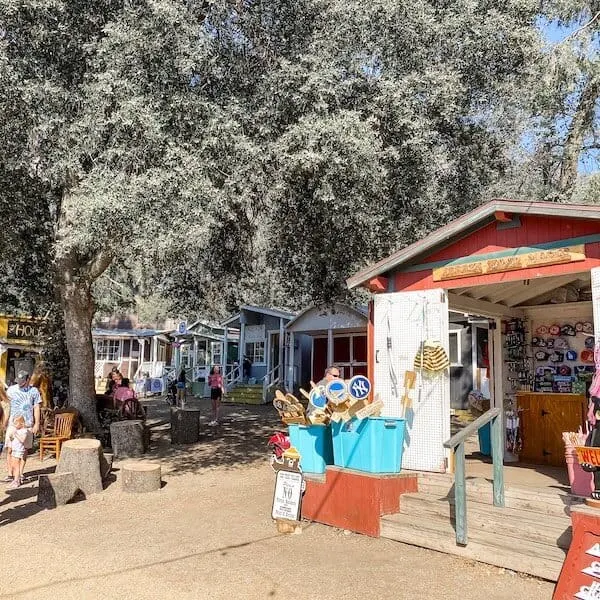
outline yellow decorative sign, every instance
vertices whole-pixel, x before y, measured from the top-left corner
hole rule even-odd
[[[518,255],[492,258],[474,262],[458,264],[449,264],[441,268],[433,269],[433,281],[440,281],[498,273],[530,268],[581,261],[585,260],[585,244],[563,248],[537,251]]]

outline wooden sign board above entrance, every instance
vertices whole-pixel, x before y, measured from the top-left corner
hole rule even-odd
[[[9,320],[7,326],[7,339],[12,340],[33,341],[42,334],[42,325],[38,323],[15,320]]]
[[[473,262],[454,264],[449,264],[439,268],[433,269],[433,281],[440,281],[498,273],[523,269],[582,261],[586,259],[584,244],[570,247],[537,251],[514,255],[497,257]]]

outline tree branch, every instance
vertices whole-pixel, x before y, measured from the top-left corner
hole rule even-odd
[[[113,254],[108,249],[104,248],[98,252],[94,258],[88,263],[88,274],[91,282],[95,281],[99,277],[103,274],[105,270],[109,267],[113,259]]]
[[[557,47],[565,43],[569,40],[577,36],[584,30],[593,24],[600,16],[600,10],[592,17],[593,18],[581,27],[570,34],[564,39],[555,46]]]

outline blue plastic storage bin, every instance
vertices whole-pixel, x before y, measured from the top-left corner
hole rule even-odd
[[[326,466],[333,464],[332,432],[330,426],[316,425],[307,426],[303,425],[291,424],[289,427],[289,436],[291,445],[297,449],[301,456],[300,465],[303,471],[307,473],[324,473]]]
[[[335,465],[357,470],[373,473],[397,473],[401,470],[405,425],[405,421],[399,418],[379,417],[371,417],[361,420],[353,419],[346,423],[332,423],[334,461]]]
[[[480,450],[481,454],[487,456],[491,456],[491,423],[489,422],[479,429],[478,432]]]

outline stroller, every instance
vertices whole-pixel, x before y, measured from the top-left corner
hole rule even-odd
[[[144,407],[140,403],[135,394],[135,392],[128,387],[118,387],[115,391],[113,396],[119,419],[130,420],[136,419],[145,420],[146,418],[146,412]]]

